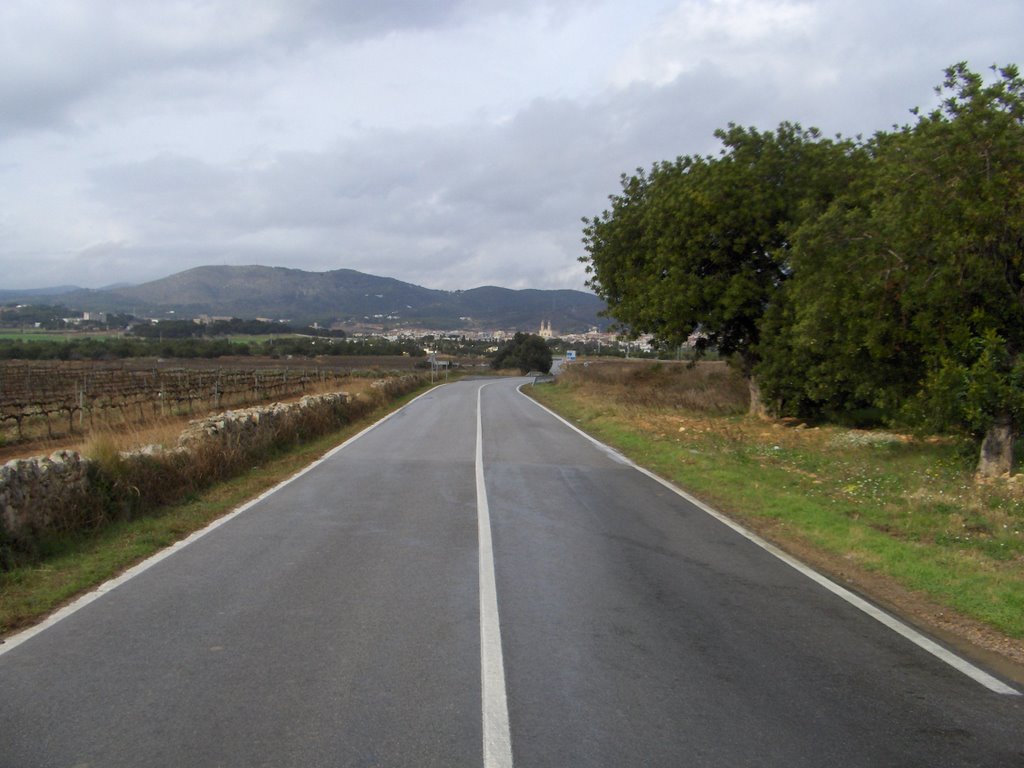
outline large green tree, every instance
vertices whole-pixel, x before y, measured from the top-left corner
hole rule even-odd
[[[990,82],[961,64],[950,68],[939,91],[941,105],[901,129],[877,135],[870,143],[871,164],[858,183],[821,215],[807,221],[795,237],[793,256],[794,279],[788,287],[789,311],[774,339],[775,366],[761,365],[767,390],[821,403],[871,403],[893,415],[899,412],[921,425],[968,430],[983,439],[978,474],[999,475],[1012,469],[1013,441],[1024,418],[1024,170],[1024,85],[1015,66],[998,70]],[[803,387],[784,381],[780,360],[804,363]]]
[[[887,137],[881,134],[862,147],[863,157],[871,159],[860,164],[858,175],[826,210],[807,217],[794,234],[790,253],[792,276],[763,321],[758,375],[776,414],[871,423],[890,418],[921,378],[921,352],[899,303],[903,290],[893,268],[896,255],[886,248],[880,248],[871,224],[870,199],[883,185],[876,178],[878,154]]]
[[[791,273],[788,252],[793,228],[804,216],[824,208],[849,179],[857,148],[849,142],[824,140],[816,130],[804,130],[797,124],[784,123],[773,133],[733,125],[715,133],[723,145],[718,157],[685,156],[621,178],[622,193],[611,197],[611,208],[583,223],[588,285],[608,303],[608,311],[630,335],[651,334],[664,343],[677,346],[696,334],[698,352],[714,347],[723,355],[736,356],[751,387],[751,412],[761,412],[762,404],[754,370],[759,359],[762,319]]]
[[[1004,68],[991,84],[962,64],[950,68],[940,90],[943,105],[903,130],[890,155],[883,156],[883,165],[891,182],[902,181],[897,193],[879,201],[875,215],[894,252],[906,254],[906,289],[901,300],[926,358],[927,373],[917,400],[927,412],[984,436],[978,470],[982,476],[1011,471],[1014,438],[1024,416],[1024,393],[1019,389],[1024,370],[1024,84],[1015,66]]]

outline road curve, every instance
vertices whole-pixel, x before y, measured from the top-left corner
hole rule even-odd
[[[516,391],[522,380],[461,381],[431,391],[240,514],[38,634],[0,646],[0,768],[43,766],[777,766],[1024,766],[1023,697],[996,694],[887,628],[667,488],[584,438]]]

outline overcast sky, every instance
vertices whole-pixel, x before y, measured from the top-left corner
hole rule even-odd
[[[1024,2],[1017,0],[533,0],[4,0],[0,7],[0,288],[137,283],[207,264],[286,266],[314,271],[350,268],[433,287],[583,288],[581,217],[600,213],[623,173],[680,155],[715,151],[714,129],[733,122],[769,130],[785,119],[843,135],[867,134],[911,121],[910,107],[931,105],[945,66],[965,59],[974,70],[1021,61]]]

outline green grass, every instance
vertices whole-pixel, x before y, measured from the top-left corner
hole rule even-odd
[[[422,389],[402,397],[338,431],[278,455],[245,473],[208,489],[183,503],[167,506],[135,520],[110,524],[97,531],[69,534],[42,542],[39,562],[0,573],[0,636],[34,623],[75,597],[95,587],[142,560],[203,527],[300,470],[334,447],[419,394]]]
[[[104,339],[117,337],[121,333],[112,331],[47,330],[28,328],[23,330],[0,330],[0,340],[48,341],[57,342],[75,339],[79,340],[92,339]]]
[[[231,343],[240,345],[245,344],[262,344],[270,341],[289,340],[299,338],[303,338],[302,334],[289,333],[287,334],[253,334],[249,335],[241,334],[235,334],[224,337]]]
[[[832,428],[796,429],[733,415],[711,416],[665,407],[636,407],[635,383],[628,399],[612,390],[577,382],[531,389],[539,400],[636,461],[781,544],[794,540],[826,554],[841,567],[851,566],[884,575],[938,603],[987,624],[1012,638],[1024,638],[1024,485],[1008,482],[976,486],[972,477],[974,455],[952,441],[911,440],[897,436]]]

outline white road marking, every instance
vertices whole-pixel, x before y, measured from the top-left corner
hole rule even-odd
[[[369,432],[373,430],[433,390],[427,390],[400,409],[393,411],[328,452],[322,457],[265,492],[203,528],[130,568],[118,576],[104,583],[52,614],[40,623],[4,639],[0,647],[0,656],[8,652],[82,609],[91,603],[217,529],[309,472]]]
[[[495,577],[489,508],[484,477],[481,395],[487,384],[479,386],[477,402],[476,447],[475,462],[478,518],[480,616],[483,746],[484,768],[512,768],[510,730]]]
[[[540,403],[524,394],[520,389],[520,394],[621,463],[631,467],[654,480],[741,535],[834,594],[936,657],[995,693],[1006,695],[1022,695],[1017,690],[930,639],[908,625],[836,583],[691,495],[588,434]]]

